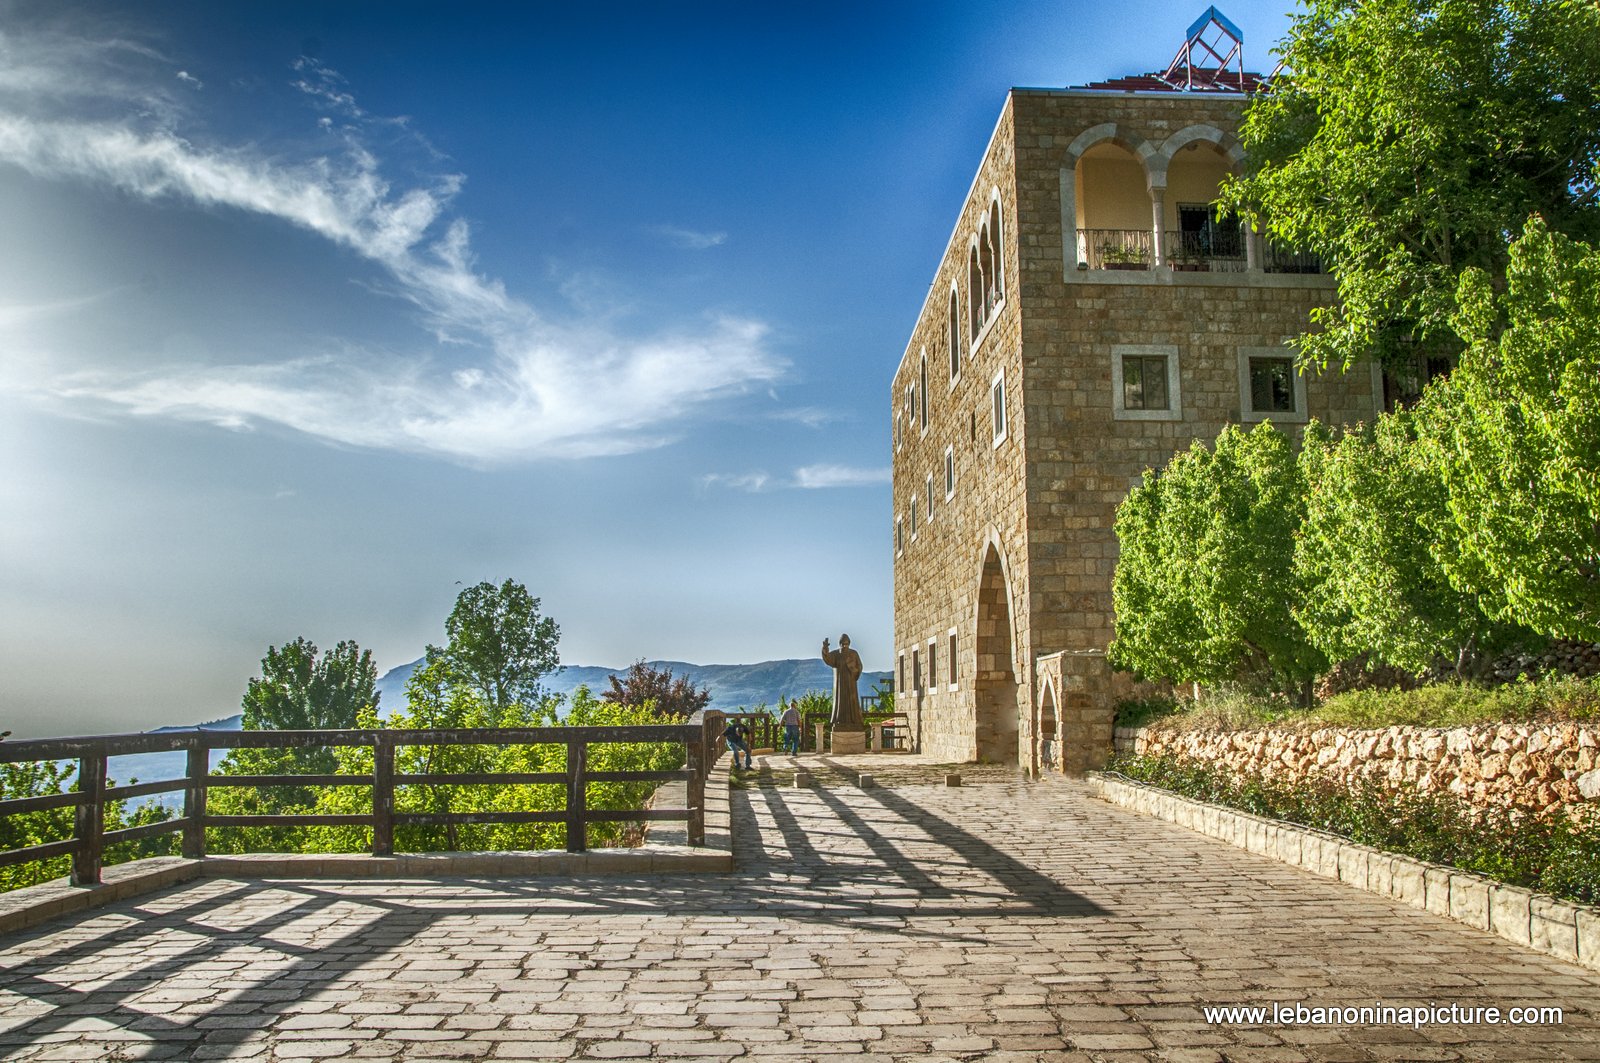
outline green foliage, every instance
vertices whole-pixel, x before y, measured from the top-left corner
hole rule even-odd
[[[1458,275],[1469,267],[1500,279],[1508,267],[1507,240],[1531,213],[1542,213],[1556,230],[1586,239],[1600,233],[1595,180],[1600,153],[1600,83],[1593,74],[1600,51],[1600,4],[1564,0],[1307,0],[1280,50],[1289,73],[1249,103],[1240,136],[1249,154],[1249,174],[1224,184],[1222,202],[1282,241],[1317,252],[1338,276],[1339,302],[1312,315],[1320,327],[1297,340],[1301,355],[1315,364],[1350,364],[1373,353],[1392,359],[1414,349],[1455,348],[1452,323]]]
[[[641,659],[633,664],[621,680],[615,675],[609,677],[610,689],[603,693],[602,700],[608,703],[629,707],[648,707],[660,719],[683,719],[704,708],[712,698],[708,687],[695,688],[687,676],[675,677],[669,668],[653,668]]]
[[[321,656],[316,645],[300,637],[280,648],[271,646],[262,661],[262,677],[250,679],[243,700],[243,729],[254,730],[346,729],[356,727],[364,714],[374,717],[379,698],[376,666],[370,653],[351,641],[343,641]],[[270,815],[305,814],[314,810],[319,800],[318,788],[290,785],[266,787],[212,787],[207,794],[208,813],[218,815]],[[301,747],[297,748],[230,750],[217,768],[220,775],[311,775],[335,773],[339,763],[331,747]],[[305,827],[223,828],[208,831],[208,848],[217,853],[300,851],[306,843]]]
[[[0,764],[0,799],[47,796],[76,790],[76,766],[67,761],[38,761]],[[0,850],[17,849],[72,838],[74,830],[74,808],[68,807],[0,817]],[[69,874],[72,858],[63,856],[0,868],[0,892],[42,883]],[[172,819],[172,811],[150,802],[130,809],[124,801],[110,801],[106,809],[104,830],[113,831]],[[164,835],[135,842],[110,845],[104,853],[104,863],[113,864],[149,856],[168,855],[176,850],[176,836]]]
[[[449,683],[471,686],[492,709],[490,719],[514,716],[513,706],[538,704],[542,695],[537,681],[559,667],[559,628],[555,621],[540,614],[540,599],[531,596],[523,585],[509,578],[499,587],[484,581],[461,592],[446,622],[447,646],[427,646],[425,660],[438,665]]]
[[[1308,427],[1299,461],[1308,488],[1306,516],[1295,549],[1295,565],[1305,597],[1293,610],[1311,642],[1332,661],[1365,656],[1419,674],[1446,659],[1458,676],[1474,675],[1501,650],[1527,633],[1489,619],[1479,606],[1477,595],[1456,589],[1439,559],[1450,550],[1452,538],[1441,534],[1448,519],[1447,493],[1437,465],[1416,442],[1416,418],[1404,410],[1380,417],[1373,428],[1357,428],[1336,441],[1317,423]]]
[[[436,665],[419,668],[408,685],[409,709],[388,721],[392,728],[555,727],[558,702],[553,698],[536,705],[515,705],[508,716],[498,712],[472,688],[443,681]],[[566,771],[566,745],[562,744],[486,746],[433,746],[402,744],[396,748],[397,774],[560,773]],[[485,783],[481,784],[416,784],[396,787],[396,812],[421,814],[497,811],[558,812],[565,808],[565,784]],[[556,849],[565,846],[564,825],[557,823],[405,826],[395,828],[396,850],[418,852]],[[592,771],[648,771],[680,769],[686,760],[683,746],[669,743],[606,743],[589,745],[588,769]],[[574,692],[564,724],[571,726],[634,726],[661,722],[649,706],[625,706],[598,700],[583,686]],[[658,784],[648,782],[590,782],[586,795],[589,808],[619,811],[640,808]],[[331,827],[307,831],[308,851],[360,851],[371,847],[371,834],[367,828]],[[371,810],[366,790],[341,788],[326,790],[316,811],[328,814],[362,814]],[[638,823],[592,824],[587,842],[592,846],[621,845],[640,834]],[[338,751],[343,773],[371,773],[372,750],[358,747]],[[362,725],[379,726],[375,718]]]
[[[1432,387],[1421,412],[1429,419],[1429,454],[1440,469],[1447,494],[1448,534],[1459,546],[1443,558],[1453,583],[1479,591],[1493,615],[1554,637],[1600,640],[1600,251],[1552,232],[1543,221],[1534,217],[1513,247],[1504,292],[1498,294],[1489,275],[1469,270],[1461,281],[1457,325],[1469,345],[1455,374]]]
[[[1444,729],[1477,724],[1600,719],[1600,678],[1551,677],[1490,687],[1462,682],[1436,683],[1409,690],[1355,690],[1336,695],[1310,710],[1293,708],[1280,698],[1268,698],[1233,690],[1208,691],[1202,700],[1155,698],[1118,704],[1117,726],[1147,726],[1183,730],[1203,728],[1240,730],[1268,726],[1291,726],[1299,728],[1340,727],[1375,729],[1406,725]]]
[[[1187,682],[1247,681],[1278,690],[1300,689],[1328,663],[1309,641],[1293,615],[1293,606],[1303,597],[1293,565],[1294,539],[1305,508],[1303,480],[1286,436],[1264,422],[1248,433],[1229,425],[1210,450],[1200,443],[1177,455],[1162,473],[1148,472],[1119,508],[1115,527],[1122,550],[1112,586],[1117,630],[1110,652],[1112,663],[1150,678]]]
[[[1600,900],[1600,828],[1578,824],[1564,814],[1530,815],[1499,809],[1475,809],[1452,794],[1404,789],[1394,790],[1365,778],[1347,783],[1327,778],[1291,783],[1257,774],[1234,775],[1207,765],[1170,758],[1118,757],[1106,769],[1189,797],[1327,831],[1373,847],[1475,872],[1500,881],[1587,903]]]

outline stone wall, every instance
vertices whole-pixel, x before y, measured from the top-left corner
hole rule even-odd
[[[1237,773],[1254,773],[1294,783],[1314,778],[1371,779],[1393,786],[1411,786],[1423,792],[1448,791],[1477,806],[1537,810],[1556,807],[1585,816],[1593,815],[1600,787],[1600,724],[1564,722],[1545,724],[1496,724],[1446,729],[1400,726],[1379,730],[1344,729],[1215,731],[1150,728],[1116,730],[1115,743],[1118,753],[1172,757],[1211,765]]]

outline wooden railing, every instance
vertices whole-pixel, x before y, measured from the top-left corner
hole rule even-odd
[[[0,851],[0,867],[67,856],[72,857],[71,881],[79,886],[99,883],[106,847],[181,831],[184,857],[205,858],[207,827],[370,826],[373,855],[393,855],[395,826],[443,826],[468,824],[557,822],[565,824],[567,852],[585,852],[589,823],[685,820],[690,846],[705,845],[705,782],[722,749],[722,713],[700,712],[683,724],[485,729],[382,729],[278,731],[192,731],[0,742],[0,763],[77,760],[77,789],[66,793],[0,800],[0,817],[71,807],[75,810],[72,838]],[[397,774],[394,754],[398,746],[484,746],[489,745],[565,745],[564,772]],[[372,789],[371,814],[213,815],[206,811],[208,789],[239,786],[366,786]],[[399,785],[565,785],[565,807],[559,810],[408,813],[396,811],[395,792]],[[372,747],[372,774],[212,775],[209,754],[217,749],[333,747]],[[608,811],[587,808],[589,782],[687,782],[687,808]],[[592,771],[587,768],[589,746],[610,743],[678,743],[686,746],[685,768],[645,771]],[[113,756],[187,750],[185,778],[110,786],[106,763]],[[171,819],[108,832],[104,828],[108,802],[182,791],[183,814]]]

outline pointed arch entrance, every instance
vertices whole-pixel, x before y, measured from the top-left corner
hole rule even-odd
[[[1037,765],[1039,772],[1060,772],[1062,763],[1059,740],[1055,691],[1052,684],[1046,682],[1042,688],[1037,735],[1038,740]]]
[[[975,680],[974,684],[976,759],[982,763],[1019,763],[1018,683],[1014,662],[1014,620],[1011,607],[1012,597],[1007,574],[997,547],[991,542],[985,550],[978,595]]]

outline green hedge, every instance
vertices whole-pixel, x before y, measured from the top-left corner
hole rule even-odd
[[[1391,789],[1371,781],[1344,782],[1324,780],[1293,784],[1252,774],[1239,776],[1178,758],[1117,756],[1105,770],[1185,796],[1266,817],[1317,828],[1378,849],[1485,875],[1494,880],[1585,903],[1600,903],[1600,827],[1580,825],[1560,811],[1543,815],[1517,814],[1503,809],[1479,810],[1449,793],[1422,793],[1413,788]]]

